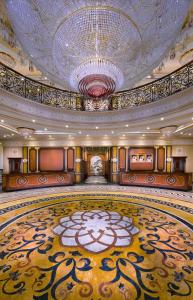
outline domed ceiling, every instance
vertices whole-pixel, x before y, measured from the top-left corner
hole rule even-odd
[[[15,32],[23,48],[29,55],[36,66],[45,73],[54,82],[66,89],[79,92],[95,98],[101,97],[123,89],[127,89],[133,86],[158,66],[177,38],[181,29],[189,8],[190,0],[155,0],[115,1],[111,0],[103,1],[84,0],[70,1],[59,0],[55,1],[31,0],[10,0],[6,2],[9,17],[12,23]]]

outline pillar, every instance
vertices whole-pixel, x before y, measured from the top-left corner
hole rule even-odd
[[[167,172],[171,173],[172,171],[172,146],[166,146],[166,172]]]
[[[82,150],[80,146],[76,146],[78,147],[75,147],[75,182],[77,183],[81,183],[82,179],[81,165],[82,161]]]
[[[119,175],[118,172],[118,148],[117,146],[113,146],[111,150],[111,179],[112,183],[118,183],[119,180],[118,175]]]
[[[22,148],[23,156],[23,173],[28,173],[28,148],[29,147],[25,146]]]
[[[154,171],[157,172],[158,172],[158,146],[154,146],[155,150],[155,166]]]
[[[37,159],[36,165],[37,169],[36,172],[39,172],[39,148],[41,147],[35,147],[35,148],[37,152],[36,160]]]

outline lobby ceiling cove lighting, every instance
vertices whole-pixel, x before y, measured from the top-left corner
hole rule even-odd
[[[84,94],[89,97],[98,98],[106,96],[122,89],[128,89],[149,74],[161,61],[166,53],[176,40],[188,11],[190,0],[149,0],[143,1],[139,0],[131,1],[100,0],[96,1],[90,0],[64,1],[65,0],[48,1],[26,0],[7,0],[6,3],[9,16],[17,36],[24,49],[30,56],[35,65],[54,82],[58,83],[66,89]]]

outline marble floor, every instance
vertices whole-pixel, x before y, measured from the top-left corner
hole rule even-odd
[[[85,184],[100,184],[104,185],[102,184],[107,184],[107,179],[103,176],[90,176],[85,180]]]
[[[115,185],[92,185],[46,188],[0,194],[0,300],[93,300],[193,300],[193,253],[192,249],[193,241],[193,193],[138,187],[126,187]]]
[[[87,191],[103,191],[108,192],[110,191],[132,193],[138,193],[152,195],[161,196],[191,202],[193,203],[193,191],[186,192],[182,191],[178,191],[166,189],[150,188],[147,187],[123,186],[111,184],[105,185],[91,185],[93,184],[86,185],[83,184],[79,185],[59,187],[42,188],[27,190],[12,192],[6,192],[8,193],[2,192],[0,194],[0,203],[5,203],[3,202],[11,201],[28,197],[39,196],[51,194],[55,194],[72,191],[72,192]]]

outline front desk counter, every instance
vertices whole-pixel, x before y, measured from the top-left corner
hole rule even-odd
[[[145,186],[150,187],[165,188],[170,189],[181,190],[185,191],[192,190],[192,173],[168,173],[140,171],[132,171],[130,172],[124,172],[120,174],[120,185],[135,186]]]
[[[42,172],[38,173],[34,173],[20,174],[21,173],[13,174],[4,174],[3,176],[3,180],[2,187],[3,191],[12,191],[29,189],[36,188],[45,187],[60,186],[64,186],[73,185],[74,181],[74,173],[58,172]]]

